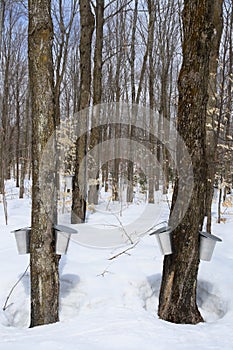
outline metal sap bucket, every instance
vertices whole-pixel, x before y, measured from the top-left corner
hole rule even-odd
[[[55,226],[54,227],[55,231],[56,247],[56,254],[63,255],[61,254],[66,254],[68,247],[71,234],[75,234],[78,232],[77,231],[69,227],[61,225],[57,225]],[[23,228],[12,231],[15,235],[18,253],[19,255],[31,253],[30,252],[30,238],[31,228],[27,227]]]
[[[12,231],[12,233],[14,233],[16,241],[17,246],[18,254],[22,255],[23,254],[28,254],[30,251],[30,235],[31,229],[28,227],[24,228],[23,228]]]
[[[171,231],[172,231],[170,226],[164,226],[151,233],[149,234],[152,235],[156,235],[156,238],[158,242],[160,250],[163,255],[168,255],[172,254],[171,237]]]
[[[206,232],[200,231],[200,248],[199,255],[200,259],[206,261],[210,261],[212,257],[213,252],[216,244],[216,242],[221,242],[222,240],[218,237]]]
[[[79,232],[78,231],[66,226],[60,225],[56,225],[54,226],[55,230],[56,240],[56,245],[55,250],[56,248],[56,254],[61,255],[66,254],[68,249],[71,234],[75,234]]]

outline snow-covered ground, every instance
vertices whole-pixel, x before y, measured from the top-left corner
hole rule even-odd
[[[222,243],[217,243],[212,260],[208,262],[201,261],[198,282],[198,304],[206,322],[198,325],[176,325],[160,320],[157,315],[158,301],[163,259],[154,236],[145,235],[134,248],[112,260],[110,258],[122,251],[125,247],[102,249],[93,248],[78,244],[77,239],[71,240],[67,255],[62,256],[60,267],[61,290],[60,295],[60,323],[28,329],[30,313],[30,291],[29,270],[24,273],[29,263],[29,255],[18,255],[14,236],[10,231],[30,224],[30,208],[31,202],[29,194],[22,200],[17,199],[14,187],[9,187],[8,206],[8,227],[4,221],[3,206],[0,202],[0,233],[1,237],[0,254],[0,350],[41,350],[45,349],[52,350],[110,350],[169,349],[178,350],[233,349],[233,334],[232,330],[233,310],[233,208],[228,208],[224,215],[226,223],[216,224],[215,203],[213,207],[214,233],[222,239]],[[89,213],[89,222],[103,223],[102,212]],[[161,210],[159,219],[163,221],[168,213],[166,200],[159,202]],[[116,226],[115,217],[105,214],[106,220]],[[128,216],[132,208],[127,208],[123,211],[121,220]],[[142,208],[141,203],[135,203],[133,209],[139,212]],[[21,279],[6,302],[12,288],[21,276]]]

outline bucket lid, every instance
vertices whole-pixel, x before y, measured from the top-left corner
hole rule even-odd
[[[150,235],[159,234],[165,232],[171,232],[171,227],[169,226],[164,226],[160,228],[151,233],[150,234]]]
[[[218,237],[214,235],[204,231],[199,231],[200,235],[206,238],[207,238],[220,242],[223,240]]]
[[[71,234],[75,234],[79,232],[78,231],[73,229],[74,228],[67,227],[69,226],[60,225],[56,225],[55,224],[54,229],[58,231],[67,233]]]
[[[13,233],[21,231],[26,231],[31,230],[31,227],[23,227],[25,228],[21,228],[11,231],[11,233]]]

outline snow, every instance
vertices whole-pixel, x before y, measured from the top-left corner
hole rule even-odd
[[[80,243],[77,238],[71,239],[67,254],[62,257],[60,264],[60,323],[29,329],[30,307],[30,285],[29,270],[24,273],[29,263],[29,255],[18,255],[13,230],[30,225],[30,212],[31,204],[30,193],[23,199],[17,199],[17,190],[8,184],[12,191],[8,198],[8,226],[5,225],[3,207],[0,202],[0,232],[1,236],[0,257],[0,278],[1,282],[0,295],[0,350],[23,350],[27,349],[72,350],[136,350],[169,349],[170,347],[174,350],[219,349],[229,350],[233,348],[232,320],[233,316],[233,258],[232,249],[233,237],[232,232],[233,210],[230,206],[225,212],[226,223],[216,224],[216,202],[213,207],[214,234],[222,239],[222,243],[217,243],[211,262],[201,261],[198,278],[198,305],[206,323],[195,325],[177,325],[160,320],[157,315],[158,300],[161,278],[163,259],[154,236],[143,235],[134,248],[112,260],[108,259],[124,250],[126,246],[118,246],[99,249]],[[96,211],[88,216],[89,224],[104,224],[103,218],[107,219],[109,224],[116,225],[115,216]],[[126,224],[133,225],[132,212],[142,211],[142,206],[135,203],[133,207],[124,209],[122,219]],[[158,220],[164,221],[168,213],[167,202],[161,200],[159,205],[162,209]],[[5,310],[2,309],[11,290],[20,277],[22,277],[9,297]]]

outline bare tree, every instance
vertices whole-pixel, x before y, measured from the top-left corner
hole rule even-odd
[[[216,133],[216,127],[214,123],[216,113],[215,113],[217,106],[216,94],[217,92],[217,71],[218,67],[219,47],[221,38],[223,23],[220,15],[223,2],[222,0],[215,3],[214,11],[215,15],[213,16],[214,26],[217,34],[213,37],[212,46],[210,58],[210,74],[208,92],[207,118],[206,131],[206,140],[207,144],[206,146],[208,163],[207,161],[207,173],[206,196],[206,206],[207,226],[206,228],[207,232],[211,232],[211,219],[212,215],[211,211],[212,201],[214,189],[214,182],[216,167],[216,154],[218,139],[219,127]]]
[[[91,55],[92,37],[94,29],[94,16],[91,10],[90,0],[80,0],[80,19],[81,27],[80,50],[80,97],[78,110],[85,113],[85,109],[89,107],[91,95]],[[81,175],[80,167],[81,163],[86,154],[87,140],[86,133],[85,133],[79,137],[76,143],[76,157],[75,172],[73,184],[73,194],[72,209],[71,222],[74,223],[85,222],[86,204],[86,169],[84,169]],[[81,119],[83,114],[79,113]],[[81,179],[82,185],[80,182]]]
[[[59,260],[55,253],[54,221],[55,199],[55,166],[51,158],[55,157],[54,149],[52,146],[49,151],[50,155],[47,160],[44,180],[40,168],[41,157],[46,150],[46,145],[49,139],[53,135],[55,128],[54,78],[53,73],[52,45],[53,37],[53,28],[51,16],[51,0],[29,0],[29,26],[28,31],[29,61],[29,71],[32,111],[32,195],[32,216],[30,244],[31,300],[31,327],[56,322],[59,320],[59,277],[58,268]]]
[[[217,0],[192,1],[184,0],[183,21],[184,34],[183,45],[183,61],[178,84],[179,92],[178,115],[178,131],[185,142],[191,156],[194,176],[194,186],[188,209],[181,221],[172,233],[173,254],[165,256],[164,262],[162,283],[160,292],[158,313],[161,319],[176,323],[188,323],[195,324],[203,320],[196,303],[196,295],[197,277],[199,262],[199,231],[202,226],[205,212],[204,204],[206,192],[206,156],[205,152],[206,140],[206,112],[208,100],[208,94],[209,72],[212,43],[216,30],[214,16],[221,17],[221,11],[214,12]],[[182,187],[182,176],[177,176],[172,203],[172,212],[177,199],[178,187],[180,191],[189,190]],[[186,160],[181,158],[183,150],[179,150],[178,161],[180,165]]]
[[[221,48],[218,60],[218,65],[217,74],[211,78],[216,80],[216,85],[213,87],[217,90],[215,94],[211,90],[212,100],[209,104],[209,123],[207,124],[208,132],[212,139],[209,136],[209,146],[210,159],[213,163],[208,165],[209,171],[212,170],[212,174],[209,175],[209,187],[212,180],[212,185],[219,187],[218,212],[218,223],[221,223],[221,202],[226,200],[227,193],[230,192],[230,185],[232,181],[232,135],[232,119],[231,115],[232,109],[232,83],[231,79],[232,71],[232,37],[233,5],[231,1],[225,0],[223,2],[223,32],[220,49]],[[207,228],[210,233],[211,229],[211,208],[213,191],[213,187],[209,191],[210,197],[207,196],[206,206],[207,204]]]
[[[95,120],[99,118],[99,106],[97,106],[101,103],[102,95],[102,73],[103,57],[102,59],[103,51],[103,38],[104,16],[104,0],[97,0],[94,9],[95,11],[96,25],[95,46],[94,55],[93,82],[93,103],[94,107],[92,113],[92,125],[94,125]],[[97,184],[90,184],[89,189],[89,194],[88,201],[91,203],[98,204],[98,196],[99,186],[98,182],[100,163],[100,159],[94,159],[96,170],[97,168],[96,175]],[[99,142],[101,137],[102,131],[102,127],[92,128],[90,134],[89,150],[91,151]]]
[[[154,38],[155,16],[155,2],[152,0],[148,0],[149,23],[148,34],[148,38],[149,72],[149,95],[150,117],[150,130],[149,145],[151,153],[154,154],[154,140],[153,136],[154,124],[154,108],[155,104],[154,87],[154,79],[155,75],[154,66],[153,52],[154,42]],[[154,181],[155,171],[154,167],[150,166],[150,172],[148,182],[148,203],[154,203],[154,193],[155,185],[154,187],[155,182]]]
[[[24,196],[25,190],[24,181],[27,174],[28,172],[28,178],[30,173],[30,169],[27,168],[30,167],[31,151],[31,124],[30,115],[31,117],[30,110],[30,102],[29,91],[27,91],[25,99],[25,112],[22,119],[21,124],[21,160],[20,165],[21,163],[20,174],[20,185],[19,198],[23,198]]]
[[[69,10],[69,14],[67,15],[64,10],[64,6],[68,4],[63,4],[63,0],[59,0],[59,1],[55,3],[53,11],[57,30],[55,34],[55,40],[56,45],[54,45],[54,50],[56,54],[55,57],[55,93],[56,115],[56,124],[59,125],[60,119],[60,103],[61,87],[67,63],[69,46],[71,34],[73,26],[73,22],[75,17],[77,13],[78,1],[74,0],[70,1],[69,5],[70,9]]]
[[[0,178],[1,184],[1,188],[0,192],[4,194],[4,180],[10,178],[10,162],[11,164],[10,149],[12,144],[11,141],[12,127],[10,121],[10,106],[11,108],[10,99],[10,89],[11,91],[10,80],[11,76],[10,73],[11,69],[12,37],[12,33],[14,25],[13,14],[13,7],[14,6],[10,5],[8,11],[8,26],[4,37],[3,48],[2,52],[4,65],[3,66],[3,91],[2,95],[1,118],[1,174]]]

